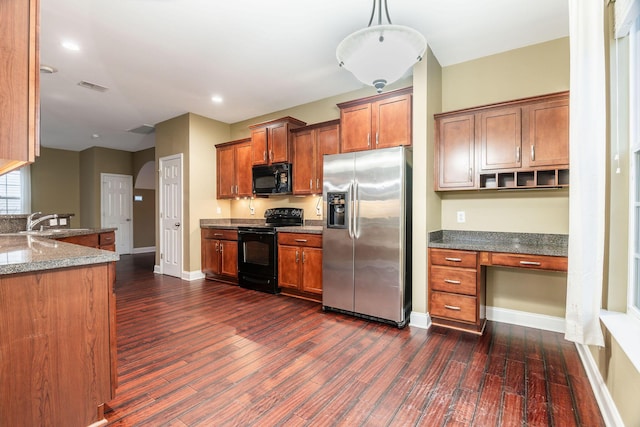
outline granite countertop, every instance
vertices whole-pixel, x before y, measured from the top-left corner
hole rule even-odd
[[[15,234],[0,235],[0,275],[29,272],[59,268],[95,264],[116,261],[120,258],[117,253],[59,241],[40,236]]]
[[[265,224],[265,220],[235,219],[200,219],[200,228],[210,228],[235,230],[241,227],[259,226]],[[323,222],[322,220],[306,220],[304,226],[290,226],[276,227],[276,231],[281,232],[294,233],[322,234],[323,228],[322,226]]]
[[[568,256],[568,235],[560,234],[518,233],[471,231],[449,230],[441,230],[429,233],[428,247],[436,248],[511,253],[533,255]]]

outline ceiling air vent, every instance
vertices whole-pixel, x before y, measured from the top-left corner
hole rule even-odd
[[[78,83],[79,86],[89,89],[101,92],[104,92],[108,90],[108,88],[97,84],[86,81],[83,80]]]
[[[155,130],[154,126],[144,124],[138,127],[130,129],[127,131],[130,132],[140,134],[150,134],[154,132]]]

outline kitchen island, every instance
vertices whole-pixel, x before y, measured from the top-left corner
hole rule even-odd
[[[106,424],[104,417],[104,404],[114,396],[116,384],[115,296],[113,292],[115,265],[118,255],[114,252],[68,243],[36,235],[13,233],[0,236],[0,388],[4,391],[0,399],[0,417],[3,425],[44,425],[85,426]],[[67,236],[74,234],[73,230],[67,230]]]

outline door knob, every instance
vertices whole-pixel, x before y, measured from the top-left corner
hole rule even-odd
[[[177,221],[175,224],[176,227],[179,227],[180,225],[179,221],[178,223]]]

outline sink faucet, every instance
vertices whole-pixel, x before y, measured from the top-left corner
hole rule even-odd
[[[56,218],[59,216],[56,214],[51,214],[42,216],[34,220],[34,216],[37,215],[41,214],[43,212],[36,212],[31,214],[30,214],[27,219],[27,223],[26,230],[28,231],[32,231],[35,226],[40,223],[47,220]]]

